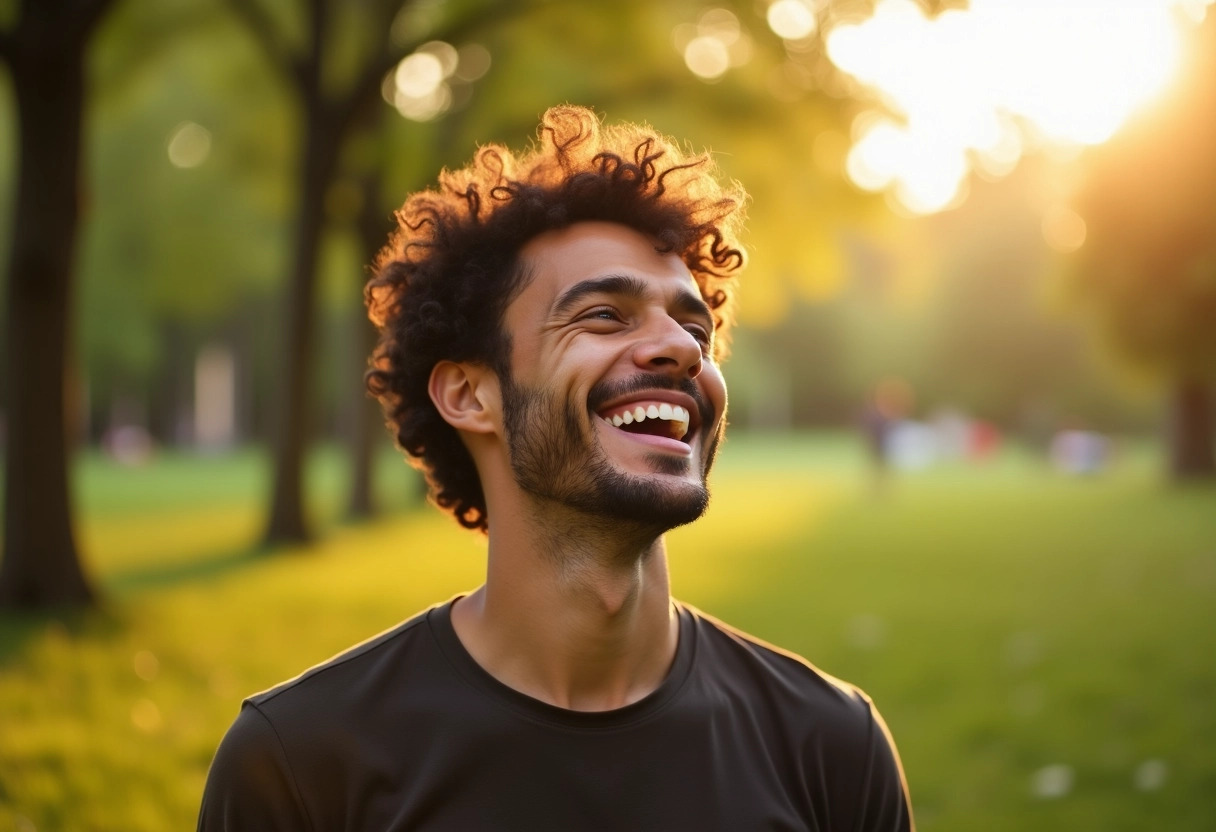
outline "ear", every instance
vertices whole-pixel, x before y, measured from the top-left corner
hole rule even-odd
[[[490,433],[496,430],[500,408],[500,391],[496,374],[484,365],[444,360],[439,362],[433,367],[429,380],[428,391],[432,401],[444,420],[458,430],[473,433]]]

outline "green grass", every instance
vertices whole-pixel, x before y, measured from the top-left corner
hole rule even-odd
[[[988,464],[899,475],[877,490],[866,473],[859,447],[837,436],[734,437],[723,450],[708,517],[668,538],[676,594],[865,688],[880,706],[898,741],[922,830],[1211,830],[1216,807],[1216,487],[1168,488],[1157,476],[1153,448],[1132,448],[1105,477],[1064,478],[1023,453],[1009,452]],[[0,830],[130,830],[191,829],[208,761],[242,698],[479,581],[484,546],[433,510],[402,510],[371,525],[335,524],[343,471],[336,455],[321,455],[311,469],[316,512],[328,529],[316,548],[266,557],[253,554],[265,484],[260,456],[213,459],[167,458],[134,472],[86,458],[80,468],[81,539],[108,598],[102,610],[80,616],[0,616]],[[382,466],[397,508],[410,504],[413,482],[398,464]],[[1064,772],[1070,788],[1058,797],[1035,796],[1034,782],[1044,771]]]

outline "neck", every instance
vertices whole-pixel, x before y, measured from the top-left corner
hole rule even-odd
[[[504,684],[547,703],[576,710],[609,710],[641,699],[660,685],[674,657],[679,626],[671,605],[666,556],[662,537],[642,529],[631,529],[549,506],[531,506],[520,512],[492,512],[486,585],[456,604],[452,617],[457,633],[475,660]]]

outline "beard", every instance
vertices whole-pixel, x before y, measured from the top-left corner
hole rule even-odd
[[[504,423],[511,466],[518,485],[530,495],[597,517],[641,527],[657,535],[700,518],[708,506],[709,495],[706,478],[722,432],[703,437],[710,447],[698,482],[669,482],[655,477],[625,473],[614,467],[601,447],[595,431],[585,429],[586,411],[573,403],[561,404],[554,393],[516,385],[510,374],[502,374]],[[591,410],[612,398],[649,389],[679,389],[693,398],[700,410],[702,430],[707,432],[715,422],[713,410],[689,379],[680,383],[666,376],[642,375],[623,382],[597,384],[587,399]],[[646,459],[657,474],[686,475],[690,466],[701,462],[653,452]]]

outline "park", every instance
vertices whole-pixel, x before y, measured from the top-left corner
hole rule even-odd
[[[1210,829],[1216,806],[1216,217],[1209,200],[1216,185],[1216,12],[1194,0],[1123,9],[1096,24],[1082,2],[1020,13],[1007,3],[888,0],[585,4],[566,0],[225,1],[51,0],[16,4],[0,18],[0,247],[6,265],[0,403],[4,512],[0,573],[0,830],[174,829],[194,824],[212,755],[244,699],[485,580],[486,539],[435,511],[421,476],[396,450],[362,378],[375,341],[362,290],[402,199],[488,141],[526,146],[545,107],[567,100],[687,138],[750,192],[739,318],[722,368],[730,393],[729,422],[704,519],[668,534],[674,596],[865,689],[896,735],[919,830]]]

